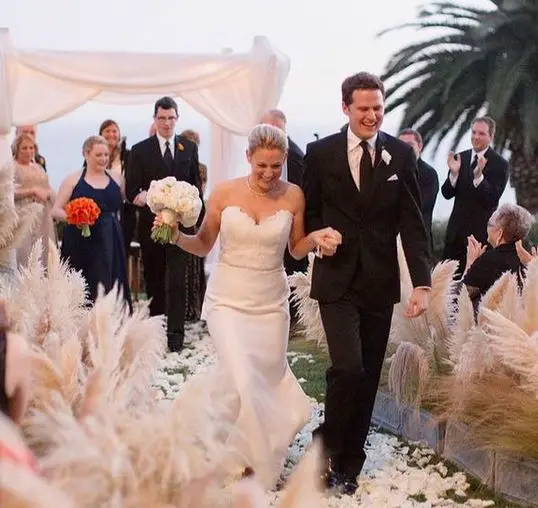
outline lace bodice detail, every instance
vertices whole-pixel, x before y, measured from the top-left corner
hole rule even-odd
[[[283,266],[283,257],[290,233],[292,222],[292,213],[282,209],[256,223],[254,219],[239,207],[229,206],[222,211],[220,237],[220,249],[219,262],[229,265],[259,270],[274,270]]]

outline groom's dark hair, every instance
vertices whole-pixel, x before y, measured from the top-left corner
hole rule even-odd
[[[154,116],[156,116],[158,109],[161,108],[165,110],[174,109],[176,113],[177,116],[178,114],[178,108],[177,104],[174,99],[168,96],[166,96],[159,99],[155,102],[154,109]]]
[[[385,90],[384,85],[380,78],[372,74],[365,72],[361,72],[348,77],[344,80],[341,87],[342,93],[342,100],[344,104],[349,105],[352,103],[352,95],[355,90],[381,90],[384,99],[385,95]]]

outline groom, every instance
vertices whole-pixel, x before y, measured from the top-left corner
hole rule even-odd
[[[308,232],[329,226],[342,233],[343,241],[335,253],[323,252],[314,262],[311,297],[319,301],[321,316],[327,339],[331,364],[326,374],[327,385],[324,424],[315,432],[321,436],[328,461],[324,478],[329,488],[337,487],[351,496],[357,488],[357,481],[366,457],[364,450],[390,329],[393,306],[400,298],[396,236],[400,233],[414,288],[407,309],[408,317],[417,317],[427,308],[431,280],[427,237],[421,214],[415,154],[408,145],[380,130],[384,113],[384,85],[377,76],[362,72],[345,79],[342,85],[342,109],[350,121],[347,128],[307,146],[303,187],[306,199],[306,228]]]
[[[146,201],[147,192],[152,180],[159,180],[169,176],[186,181],[201,189],[197,146],[186,138],[175,135],[175,128],[178,117],[178,106],[171,97],[163,97],[156,101],[154,108],[154,121],[156,128],[156,134],[136,144],[132,147],[126,170],[126,194],[129,201],[140,208],[138,234],[141,250],[147,296],[151,298],[150,309],[151,315],[167,314],[167,327],[168,347],[171,352],[179,352],[183,347],[186,297],[185,278],[187,258],[186,252],[172,245],[162,245],[151,240],[151,230],[155,216],[148,207]]]

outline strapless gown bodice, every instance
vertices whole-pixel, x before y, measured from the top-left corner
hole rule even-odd
[[[280,269],[283,265],[283,258],[290,232],[292,221],[292,214],[287,210],[281,209],[270,215],[261,219],[258,223],[248,214],[239,207],[235,206],[228,206],[222,211],[221,222],[219,262],[235,267],[266,271]]]

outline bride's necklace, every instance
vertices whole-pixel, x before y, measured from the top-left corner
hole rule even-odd
[[[261,192],[255,189],[251,183],[250,178],[250,176],[248,176],[246,181],[249,188],[252,193],[257,196],[261,197],[265,197],[270,193],[272,189],[270,189],[264,192]]]

